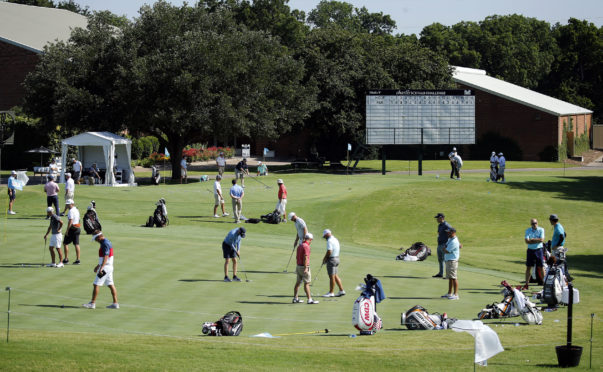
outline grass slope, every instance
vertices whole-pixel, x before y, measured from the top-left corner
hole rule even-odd
[[[84,310],[80,305],[89,300],[98,245],[82,234],[82,265],[53,269],[30,265],[50,261],[43,247],[45,197],[40,186],[28,187],[17,195],[16,216],[3,216],[0,231],[0,285],[13,287],[11,298],[11,341],[0,345],[0,370],[114,369],[127,370],[297,370],[318,369],[347,370],[368,365],[389,371],[409,368],[457,370],[471,369],[473,338],[453,331],[411,332],[400,327],[400,313],[417,304],[455,318],[471,319],[487,304],[501,300],[498,284],[503,278],[517,284],[523,278],[525,249],[523,234],[531,217],[539,218],[550,239],[551,231],[547,218],[550,213],[558,213],[568,234],[571,267],[582,302],[575,307],[574,344],[588,346],[591,313],[596,313],[593,358],[594,367],[603,363],[600,326],[603,255],[596,241],[603,219],[603,171],[567,171],[565,178],[556,171],[513,175],[507,184],[485,183],[485,175],[467,174],[460,183],[432,176],[284,174],[289,193],[288,209],[303,217],[317,238],[312,245],[312,277],[317,276],[326,243],[318,237],[324,228],[330,228],[342,243],[341,274],[348,296],[321,300],[320,305],[291,304],[294,281],[294,262],[284,274],[295,237],[293,225],[245,224],[249,235],[243,240],[242,263],[252,283],[222,283],[221,242],[228,231],[236,226],[228,218],[213,219],[211,183],[130,188],[77,187],[76,200],[82,213],[90,199],[96,200],[104,231],[115,247],[115,278],[122,309],[113,311],[103,308],[110,303],[109,291],[102,287],[96,310]],[[566,308],[554,312],[546,314],[543,326],[513,326],[520,318],[511,319],[509,324],[493,325],[506,350],[488,362],[495,369],[523,368],[538,369],[556,365],[554,346],[565,343]],[[447,289],[447,281],[430,278],[438,270],[435,256],[417,264],[394,261],[399,248],[422,240],[435,249],[436,212],[444,212],[463,243],[460,267],[460,302],[439,299]],[[388,299],[377,306],[386,328],[376,336],[352,338],[351,309],[357,294],[353,289],[368,272],[381,278]],[[202,321],[214,321],[229,310],[238,310],[244,315],[244,332],[239,338],[212,338],[200,336]],[[273,210],[277,193],[248,178],[243,213],[250,218]],[[165,229],[141,228],[160,196],[167,200],[171,225]],[[329,335],[287,336],[277,339],[260,339],[247,337],[265,331],[273,334],[319,330],[329,328]],[[324,268],[312,289],[315,295],[327,293],[329,283]],[[0,309],[7,309],[7,292],[0,293]],[[260,179],[276,187],[276,175]],[[588,366],[588,347],[584,350],[581,367]]]

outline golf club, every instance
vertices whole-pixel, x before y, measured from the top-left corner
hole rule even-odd
[[[290,333],[280,334],[272,335],[275,336],[284,336],[295,335],[314,334],[324,333],[328,333],[330,332],[329,329],[326,329],[322,330],[306,332]]]
[[[250,282],[252,281],[248,279],[247,274],[242,265],[242,261],[240,256],[237,252],[237,255],[239,260],[239,264],[241,268],[241,271],[243,271],[245,275],[245,280],[246,282]]]
[[[285,269],[285,270],[282,271],[285,273],[287,273],[288,267],[290,263],[292,257],[296,247],[294,246],[290,256],[289,260]]]
[[[46,245],[47,239],[45,236],[44,238],[43,255],[43,259],[41,265],[41,267],[44,267],[45,255],[46,249]]]
[[[324,262],[323,262],[320,267],[316,275],[315,276],[314,280],[313,280],[310,285],[311,287],[318,278],[319,274],[320,273],[323,266],[324,266]]]
[[[272,188],[261,181],[256,179],[258,177],[254,177],[250,176],[249,178],[250,178],[261,184],[265,186],[266,189],[269,189]]]

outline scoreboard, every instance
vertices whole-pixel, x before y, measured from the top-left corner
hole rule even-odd
[[[366,93],[366,144],[372,145],[405,144],[475,144],[475,93],[471,90],[371,90]]]

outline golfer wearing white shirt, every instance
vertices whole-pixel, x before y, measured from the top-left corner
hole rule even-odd
[[[346,293],[343,287],[340,279],[338,275],[338,268],[340,261],[339,262],[340,246],[339,241],[334,237],[329,229],[325,229],[323,232],[323,237],[327,242],[327,250],[323,259],[323,265],[327,263],[327,271],[330,281],[330,289],[328,293],[322,296],[325,297],[344,296]],[[336,283],[339,288],[339,291],[337,295],[334,294],[334,287]]]

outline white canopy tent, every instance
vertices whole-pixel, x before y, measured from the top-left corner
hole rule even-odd
[[[64,182],[64,175],[67,163],[67,154],[68,146],[77,146],[80,160],[84,169],[90,168],[94,162],[101,169],[105,169],[105,176],[104,185],[109,186],[128,185],[135,186],[135,178],[131,166],[131,140],[119,136],[109,132],[87,132],[62,140],[62,168],[60,182]],[[116,179],[115,174],[121,172],[121,184]]]

